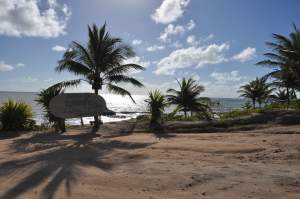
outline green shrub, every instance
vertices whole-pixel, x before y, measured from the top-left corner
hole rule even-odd
[[[255,113],[262,113],[266,110],[262,109],[247,109],[243,110],[235,110],[230,112],[226,112],[221,114],[221,119],[225,119],[234,118],[245,116],[249,116]]]
[[[300,104],[299,100],[293,100],[288,103],[289,102],[275,102],[265,106],[264,109],[267,110],[277,110],[294,109],[300,109]]]
[[[150,127],[153,129],[159,129],[162,127],[164,108],[168,105],[164,95],[158,90],[154,90],[156,91],[151,91],[149,94],[149,98],[145,100],[148,106],[148,110],[149,110],[151,115],[150,120]]]
[[[222,113],[221,115],[221,119],[225,119],[234,118],[245,116],[249,116],[255,113],[261,113],[278,110],[295,109],[300,109],[300,101],[298,100],[292,100],[294,101],[290,101],[289,104],[286,102],[274,102],[270,104],[266,105],[262,108],[258,109],[249,109],[235,110],[230,112]]]
[[[5,130],[17,131],[18,130],[28,130],[32,129],[35,125],[35,123],[32,119],[33,113],[32,115],[32,110],[31,106],[23,102],[16,102],[11,100],[7,100],[9,101],[3,103],[3,104],[0,108],[0,120],[2,124],[2,129]]]

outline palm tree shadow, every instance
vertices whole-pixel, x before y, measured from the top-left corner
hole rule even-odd
[[[97,135],[88,134],[74,135],[61,135],[53,134],[53,136],[49,135],[45,135],[44,140],[42,135],[35,136],[31,138],[21,140],[13,145],[17,151],[26,145],[39,144],[44,144],[48,146],[42,149],[29,151],[32,152],[40,152],[38,154],[16,160],[8,161],[0,164],[0,177],[8,177],[14,174],[21,174],[27,170],[33,170],[32,173],[24,178],[18,183],[4,193],[0,198],[15,198],[30,190],[44,182],[47,182],[42,191],[42,198],[53,198],[57,189],[64,183],[66,189],[67,195],[70,195],[72,186],[76,184],[82,172],[82,166],[92,166],[107,172],[111,171],[113,167],[126,162],[138,161],[147,157],[141,155],[117,157],[119,161],[103,161],[116,149],[122,149],[127,150],[141,148],[149,146],[151,144],[118,141],[112,140],[106,140],[99,142],[93,142],[93,140]],[[71,140],[74,142],[66,145],[65,140]]]

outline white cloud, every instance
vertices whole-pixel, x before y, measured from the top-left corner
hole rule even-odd
[[[52,46],[52,50],[56,52],[62,52],[66,51],[66,48],[62,46],[57,45],[53,47]]]
[[[159,39],[164,42],[170,42],[169,36],[170,37],[172,35],[183,35],[186,31],[190,31],[191,30],[195,27],[195,23],[191,20],[188,24],[184,26],[182,25],[177,25],[169,24],[160,35]],[[191,24],[192,21],[192,26]]]
[[[10,65],[5,63],[4,61],[0,61],[0,72],[4,72],[13,70],[14,68],[14,67]]]
[[[70,10],[66,4],[62,5],[58,4],[55,0],[48,0],[48,6],[41,6],[41,1],[37,0],[0,0],[0,35],[15,36],[20,37],[24,36],[35,37],[42,37],[46,38],[55,37],[66,34],[65,30],[66,28],[67,22],[71,14]]]
[[[191,0],[163,0],[163,1],[159,8],[156,9],[154,14],[151,15],[151,17],[156,23],[160,23],[167,24],[173,22],[175,22],[178,18],[182,17],[185,10],[190,1]]]
[[[147,47],[147,49],[146,50],[150,52],[159,51],[157,50],[162,50],[166,47],[159,45],[156,45],[152,46]]]
[[[225,57],[224,53],[228,50],[230,46],[229,45],[224,43],[220,45],[214,44],[204,47],[192,47],[181,49],[176,50],[174,51],[168,56],[159,61],[158,65],[157,63],[157,68],[154,72],[157,74],[171,75],[174,74],[175,70],[178,69],[187,68],[195,66],[198,68],[203,66],[207,64],[216,64],[228,61]]]
[[[172,44],[171,46],[175,48],[181,48],[183,45],[178,41],[177,41],[173,43]]]
[[[161,41],[165,42],[169,41],[168,38],[171,35],[178,35],[182,34],[181,35],[186,31],[184,27],[185,26],[178,25],[174,26],[173,24],[169,24],[165,29],[163,33],[162,32],[159,38]]]
[[[24,67],[26,65],[22,63],[17,63],[17,65],[15,66],[20,67]]]
[[[186,42],[189,44],[192,44],[196,42],[196,38],[195,35],[189,35],[187,38]]]
[[[233,70],[235,71],[220,73],[214,72],[210,74],[210,78],[211,76],[215,81],[215,82],[219,84],[223,84],[229,82],[237,82],[243,80],[241,79],[246,79],[246,77],[245,76],[241,76],[239,73],[239,71]]]
[[[125,61],[124,64],[136,64],[141,66],[145,68],[149,67],[150,66],[150,62],[148,61],[142,61],[140,57],[136,56],[131,58],[130,58]],[[140,72],[142,71],[137,71],[135,70],[130,72],[131,74],[135,74]]]
[[[187,44],[195,46],[197,46],[197,45],[206,43],[211,40],[214,36],[215,35],[211,34],[205,37],[201,37],[197,39],[195,35],[189,35],[186,40]]]
[[[256,51],[256,49],[251,47],[249,47],[245,49],[240,53],[232,57],[232,59],[237,60],[241,62],[245,62],[250,60],[254,58]]]
[[[187,25],[187,28],[189,31],[195,28],[196,25],[194,21],[192,20],[191,19]]]
[[[138,45],[142,44],[142,40],[133,40],[132,43],[134,45]]]

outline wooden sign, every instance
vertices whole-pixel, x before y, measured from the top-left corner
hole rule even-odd
[[[95,94],[89,93],[66,93],[57,96],[53,98],[50,102],[50,112],[55,116],[61,118],[72,118],[87,117],[96,115],[100,115],[109,111],[106,106],[106,103],[104,99],[100,96]]]

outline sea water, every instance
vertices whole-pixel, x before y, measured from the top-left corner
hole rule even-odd
[[[128,97],[123,97],[119,95],[109,94],[100,94],[106,100],[107,106],[112,111],[116,112],[116,116],[101,116],[101,119],[104,123],[109,122],[113,122],[125,120],[135,118],[139,115],[144,114],[147,110],[147,104],[145,103],[146,95],[133,95],[135,103]],[[37,93],[31,92],[0,92],[0,104],[10,99],[12,100],[21,101],[25,102],[31,105],[34,114],[34,118],[38,124],[45,122],[44,113],[42,108],[35,100],[37,96]],[[212,100],[219,103],[213,107],[213,111],[218,112],[226,112],[241,108],[241,106],[245,103],[245,99],[231,98],[212,98]],[[66,123],[73,125],[80,124],[80,119],[68,119]],[[94,119],[92,117],[83,118],[84,123],[87,124]],[[167,110],[168,113],[172,110]]]

